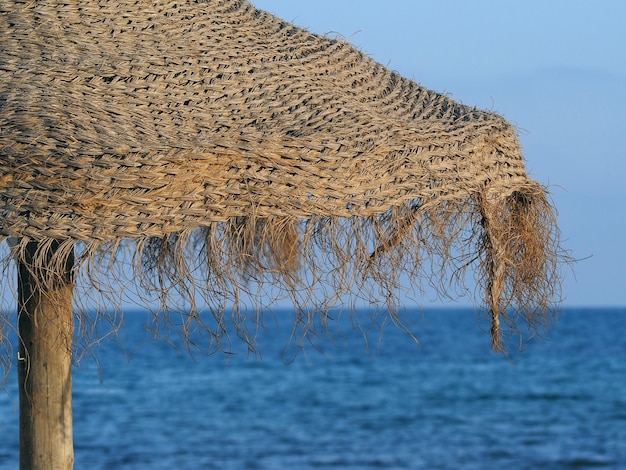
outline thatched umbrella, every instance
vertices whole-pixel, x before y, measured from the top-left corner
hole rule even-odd
[[[520,318],[534,327],[545,324],[558,283],[558,231],[545,188],[527,177],[515,129],[499,116],[456,103],[384,68],[344,41],[317,36],[254,8],[246,0],[168,1],[0,0],[0,235],[15,241],[10,255],[18,263],[19,371],[21,411],[21,457],[24,467],[71,466],[71,358],[73,326],[80,312],[72,313],[72,291],[77,285],[116,299],[116,291],[107,290],[107,275],[156,293],[165,308],[172,297],[189,307],[182,331],[199,321],[217,342],[228,333],[230,318],[243,339],[253,342],[254,321],[240,306],[247,294],[253,303],[289,295],[299,313],[296,320],[305,333],[319,315],[342,300],[344,294],[377,302],[394,299],[402,282],[432,281],[446,292],[450,282],[462,281],[465,268],[474,267],[490,317],[494,349],[502,349],[502,321],[514,329]],[[211,320],[203,319],[196,308],[206,304]],[[117,261],[132,261],[129,269],[119,269]]]

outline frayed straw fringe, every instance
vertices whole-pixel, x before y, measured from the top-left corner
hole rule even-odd
[[[39,243],[35,256],[27,258],[29,241],[23,240],[12,248],[11,256],[27,264],[48,292],[60,283],[58,273],[64,272],[68,257],[76,251],[72,272],[74,281],[92,294],[76,301],[79,324],[87,343],[100,340],[87,326],[90,321],[80,303],[100,305],[102,315],[135,292],[145,292],[147,304],[156,300],[155,330],[172,322],[171,314],[182,315],[181,332],[185,336],[198,329],[208,332],[211,339],[209,347],[216,350],[230,348],[230,326],[253,350],[259,314],[277,300],[288,298],[298,313],[294,333],[306,337],[320,320],[325,324],[326,313],[340,302],[385,304],[396,323],[403,326],[397,312],[400,294],[405,287],[419,294],[426,282],[444,295],[464,289],[465,271],[475,269],[484,304],[491,317],[493,350],[504,351],[503,331],[516,332],[523,322],[536,331],[549,325],[559,285],[559,236],[554,213],[542,186],[531,184],[506,196],[477,194],[466,200],[406,205],[394,208],[377,217],[357,218],[321,217],[303,221],[287,217],[263,218],[242,217],[158,238],[87,243],[49,240]],[[210,319],[199,311],[207,309]],[[245,308],[250,300],[255,308]],[[407,278],[412,284],[404,287]]]

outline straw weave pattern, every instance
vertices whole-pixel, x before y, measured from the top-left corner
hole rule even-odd
[[[383,68],[345,42],[319,37],[260,11],[243,1],[182,2],[161,0],[142,2],[120,0],[92,2],[72,1],[0,2],[0,29],[3,41],[0,57],[0,183],[3,205],[0,215],[0,233],[19,237],[94,240],[161,235],[253,213],[259,217],[285,215],[303,219],[313,216],[371,216],[416,199],[459,199],[489,186],[508,193],[527,182],[515,131],[499,116],[466,107]]]

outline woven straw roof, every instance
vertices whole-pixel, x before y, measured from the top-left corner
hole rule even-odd
[[[318,285],[332,286],[322,303],[368,278],[383,291],[396,289],[403,273],[415,278],[432,276],[423,260],[436,258],[457,268],[476,262],[488,305],[496,318],[514,301],[532,323],[538,310],[544,313],[554,292],[555,255],[559,237],[545,189],[527,176],[515,129],[498,115],[465,106],[386,69],[344,41],[318,36],[259,10],[244,0],[176,1],[26,1],[0,0],[0,235],[23,240],[50,241],[83,248],[78,266],[105,249],[114,254],[123,241],[133,240],[143,270],[149,264],[174,285],[196,285],[194,265],[185,247],[202,245],[211,277],[236,300],[244,279],[252,274],[260,284],[268,273],[290,291],[307,290],[304,301],[312,300]]]

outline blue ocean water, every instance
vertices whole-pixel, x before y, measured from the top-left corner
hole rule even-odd
[[[566,309],[544,339],[530,341],[521,352],[511,344],[509,357],[490,352],[490,336],[480,328],[473,310],[427,310],[415,314],[415,331],[421,343],[418,347],[405,333],[392,327],[386,328],[379,343],[377,332],[369,335],[369,353],[360,334],[347,332],[332,343],[320,339],[325,355],[309,346],[289,363],[284,362],[288,329],[263,332],[260,339],[262,358],[236,355],[227,360],[223,354],[208,356],[178,351],[162,341],[156,343],[142,327],[145,314],[126,314],[126,326],[120,334],[128,350],[109,342],[96,349],[99,364],[87,357],[74,370],[74,434],[76,469],[319,469],[549,469],[626,468],[626,309]],[[18,455],[17,389],[13,375],[0,397],[0,469],[17,469]]]

